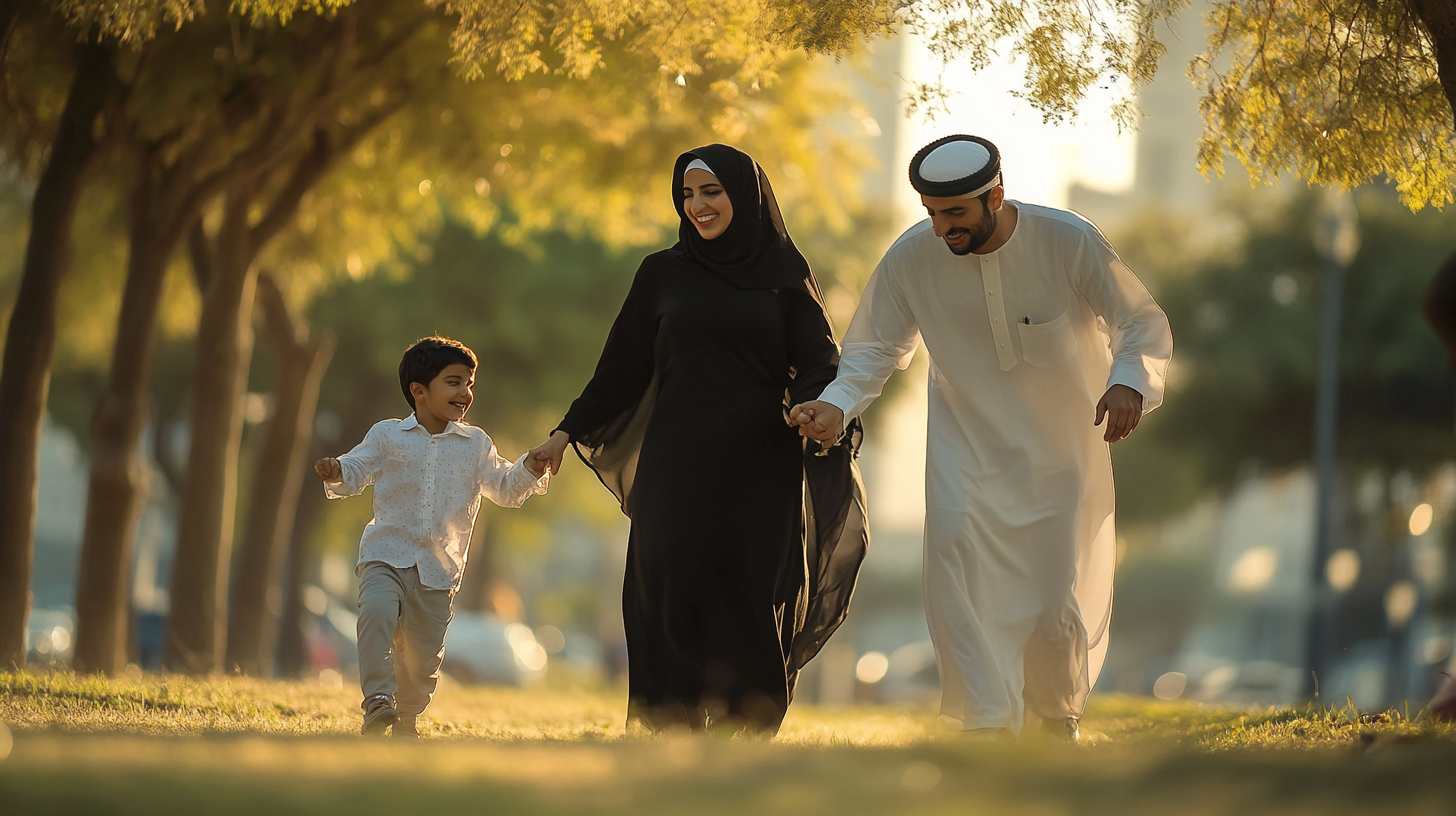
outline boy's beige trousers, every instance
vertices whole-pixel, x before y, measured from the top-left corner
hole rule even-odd
[[[376,695],[388,695],[395,700],[397,713],[406,717],[418,716],[426,709],[436,688],[444,652],[445,634],[453,614],[451,592],[421,585],[416,567],[400,568],[380,562],[368,562],[363,566],[359,584],[357,639],[359,673],[365,704]]]

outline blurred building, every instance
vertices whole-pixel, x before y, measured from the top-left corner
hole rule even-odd
[[[1212,5],[1206,0],[1197,0],[1176,18],[1159,26],[1158,34],[1167,51],[1152,82],[1140,91],[1139,101],[1144,113],[1136,135],[1133,182],[1128,190],[1108,193],[1075,181],[1068,189],[1068,206],[1108,231],[1120,228],[1140,212],[1152,209],[1180,213],[1193,213],[1211,204],[1216,185],[1203,177],[1196,167],[1196,148],[1203,129],[1198,107],[1200,93],[1186,74],[1191,61],[1205,49],[1207,38],[1202,19]]]

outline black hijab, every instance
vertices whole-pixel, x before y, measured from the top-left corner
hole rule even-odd
[[[687,260],[711,271],[738,287],[748,289],[774,289],[797,288],[807,292],[822,305],[822,297],[809,265],[790,237],[768,178],[756,161],[748,154],[727,145],[712,144],[683,153],[677,159],[674,169],[672,196],[680,222],[677,248]],[[687,167],[696,158],[709,166],[728,196],[733,208],[732,219],[725,231],[713,240],[704,239],[684,210],[683,179]]]

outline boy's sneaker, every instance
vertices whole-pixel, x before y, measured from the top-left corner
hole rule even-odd
[[[366,736],[382,736],[400,719],[391,696],[381,694],[367,699],[362,706],[365,712],[361,735]]]
[[[1075,716],[1069,716],[1065,718],[1043,720],[1043,727],[1047,734],[1051,736],[1053,740],[1074,744],[1080,742],[1079,718]]]
[[[395,723],[391,732],[393,738],[414,741],[419,741],[421,738],[417,728],[417,717],[413,716],[400,715]]]

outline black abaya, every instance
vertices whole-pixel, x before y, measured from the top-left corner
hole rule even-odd
[[[630,717],[651,725],[728,723],[776,732],[788,705],[798,673],[843,619],[868,542],[862,486],[854,462],[857,431],[825,456],[813,455],[784,420],[784,406],[814,399],[834,377],[839,354],[811,274],[782,228],[766,179],[746,155],[717,146],[680,157],[675,182],[692,155],[705,157],[733,197],[734,217],[728,231],[743,224],[775,246],[738,256],[726,268],[687,245],[696,229],[673,248],[645,258],[608,339],[595,375],[560,425],[619,500],[632,520],[623,603],[629,659]],[[726,167],[736,156],[748,159],[753,185]]]

